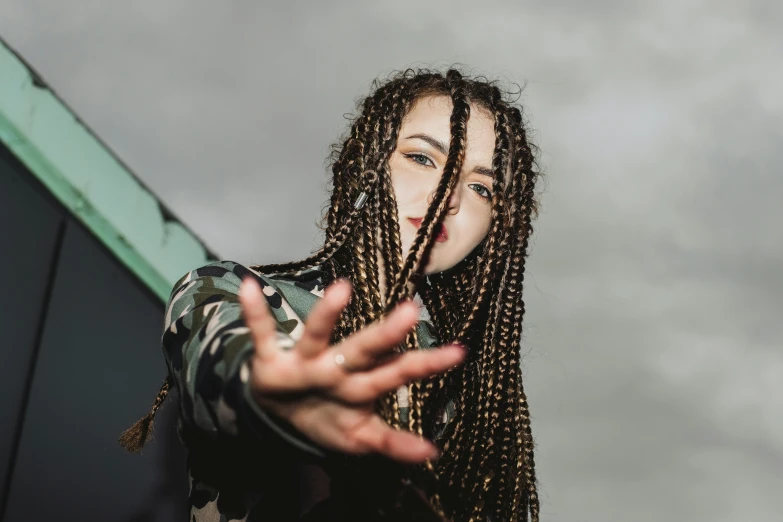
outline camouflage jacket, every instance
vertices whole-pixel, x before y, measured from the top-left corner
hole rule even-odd
[[[313,305],[323,294],[323,272],[310,270],[295,278],[268,277],[234,262],[222,260],[186,273],[174,286],[166,311],[162,344],[169,371],[179,393],[179,434],[187,449],[190,484],[191,522],[318,520],[341,521],[356,518],[345,514],[347,502],[333,499],[356,497],[356,490],[340,490],[340,485],[352,482],[343,479],[355,463],[368,464],[376,477],[386,465],[391,470],[395,465],[375,457],[348,457],[320,448],[282,420],[269,415],[252,399],[249,387],[249,362],[253,347],[249,331],[243,320],[237,294],[242,280],[250,275],[260,284],[277,322],[279,344],[283,350],[292,347],[303,331],[304,321]],[[421,347],[432,348],[436,340],[428,324],[422,320],[417,327]],[[447,407],[435,431],[440,434],[450,418],[452,407]],[[398,394],[402,415],[407,416],[406,399],[401,390]]]

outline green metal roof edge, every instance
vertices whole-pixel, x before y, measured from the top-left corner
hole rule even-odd
[[[178,278],[188,271],[217,258],[198,238],[173,216],[112,152],[78,118],[41,79],[42,78],[0,38],[0,139],[52,194],[106,246],[117,258],[164,302],[168,299],[171,288]]]

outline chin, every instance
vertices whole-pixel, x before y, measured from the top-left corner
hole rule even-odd
[[[431,258],[425,267],[423,268],[422,273],[425,275],[430,275],[440,273],[447,269],[439,265],[439,263]]]
[[[438,245],[436,242],[430,250],[429,257],[425,266],[420,268],[420,273],[423,275],[430,275],[442,272],[447,270],[452,266],[443,266],[443,260],[438,258],[436,251]],[[406,259],[408,250],[406,248],[406,254],[403,258],[403,262]]]

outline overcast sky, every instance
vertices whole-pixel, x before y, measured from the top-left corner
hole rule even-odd
[[[69,105],[191,229],[224,258],[252,264],[302,258],[318,245],[317,219],[326,200],[324,163],[330,143],[344,130],[344,118],[375,77],[411,65],[466,64],[476,71],[525,85],[522,100],[535,132],[547,178],[528,274],[524,368],[537,440],[544,522],[779,521],[783,510],[783,327],[778,316],[783,316],[783,176],[783,4],[777,0],[633,2],[628,0],[504,2],[309,2],[209,1],[1,0],[0,34],[30,62]]]

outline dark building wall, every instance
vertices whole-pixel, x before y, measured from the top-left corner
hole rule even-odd
[[[167,373],[159,345],[164,305],[125,268],[40,185],[6,149],[0,145],[0,293],[0,411],[4,417],[0,433],[0,521],[11,522],[35,520],[124,521],[170,521],[187,519],[187,482],[183,453],[175,433],[176,396],[170,397],[156,420],[155,437],[140,456],[126,454],[115,441],[120,432],[145,413]]]

